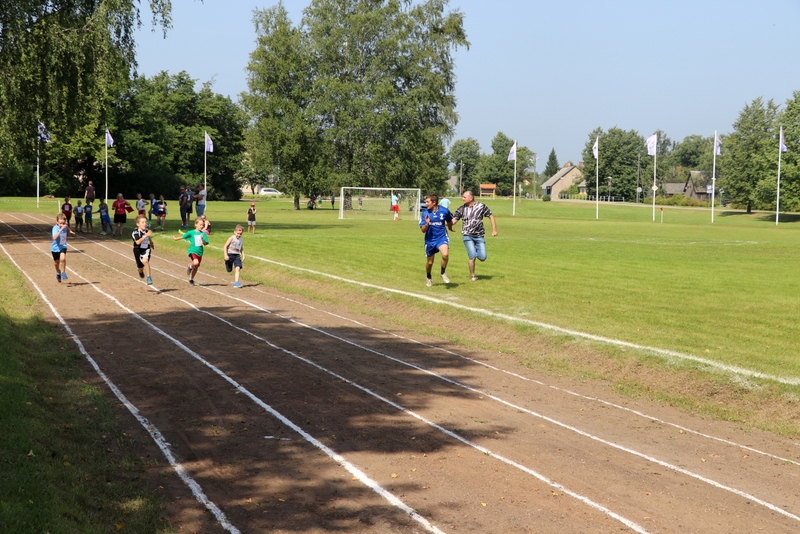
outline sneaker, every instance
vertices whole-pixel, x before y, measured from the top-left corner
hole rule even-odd
[[[477,281],[477,277],[476,275],[472,275],[470,278],[471,281],[473,282]]]
[[[446,273],[442,273],[441,276],[441,277],[444,282],[444,283],[449,284],[450,282],[450,280]]]
[[[100,234],[101,236],[105,236],[106,234],[106,232],[101,232]]]
[[[138,273],[141,279],[145,278],[145,275],[143,271],[139,271],[139,273]]]
[[[187,265],[187,275],[191,275],[192,270],[192,266],[191,263],[188,267]]]
[[[61,283],[62,279],[61,278],[61,274],[59,273],[56,274],[56,279],[58,283]]]
[[[432,282],[431,278],[427,278],[426,281],[426,285],[427,287],[431,287],[432,286]]]
[[[66,272],[62,272],[61,275],[61,279],[64,280],[68,280],[68,277]]]
[[[241,283],[239,282],[235,282],[233,285],[234,288],[239,288],[243,287]]]
[[[148,285],[152,285],[153,283],[152,279],[149,275],[146,279],[147,286]]]
[[[195,285],[195,283],[194,279],[190,278],[189,280],[189,284],[193,286]]]

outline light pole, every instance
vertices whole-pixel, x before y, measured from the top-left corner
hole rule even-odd
[[[459,186],[459,197],[463,192],[462,188],[463,170],[463,160],[464,159],[460,160],[460,165]]]
[[[538,158],[538,157],[535,152],[534,154],[533,152],[533,168],[534,172],[533,189],[533,200],[537,199],[536,198],[536,194],[538,183],[538,175],[536,171],[536,165]]]
[[[607,177],[608,187],[608,196],[609,202],[612,202],[611,198],[611,185],[612,179],[611,177]]]

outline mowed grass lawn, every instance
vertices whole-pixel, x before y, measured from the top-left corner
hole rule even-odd
[[[328,201],[321,210],[293,210],[290,198],[259,201],[257,235],[245,235],[245,251],[249,254],[358,281],[409,291],[570,329],[659,348],[675,350],[773,375],[800,377],[800,359],[797,354],[800,253],[800,219],[790,214],[776,227],[773,213],[747,214],[718,209],[712,226],[709,210],[664,207],[663,224],[659,206],[653,223],[651,205],[600,205],[600,219],[596,221],[594,203],[519,201],[513,217],[511,200],[486,200],[498,219],[499,237],[487,237],[489,261],[478,265],[479,282],[469,283],[465,252],[458,233],[451,234],[450,286],[446,286],[434,275],[434,288],[425,288],[422,236],[410,212],[403,212],[401,221],[393,223],[388,212],[384,220],[360,218],[340,220]],[[235,224],[244,223],[248,202],[210,203],[207,213],[213,223],[212,246],[221,247]],[[0,202],[2,211],[35,210],[35,201],[10,199]],[[167,234],[177,230],[177,202],[171,202]],[[185,244],[159,237],[160,245],[185,251]],[[54,200],[39,208],[40,213],[54,215]],[[314,276],[295,271],[286,271],[289,276]],[[220,249],[209,250],[211,259],[221,255]]]

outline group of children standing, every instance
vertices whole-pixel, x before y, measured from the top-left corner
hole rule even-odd
[[[152,239],[153,230],[149,228],[147,215],[140,211],[135,220],[136,227],[131,234],[133,242],[133,253],[139,275],[149,285],[153,284],[150,266],[150,262],[155,246]],[[204,246],[209,244],[209,236],[211,232],[211,223],[204,214],[195,219],[194,228],[177,236],[173,236],[173,240],[184,240],[189,241],[187,273],[190,285],[195,285],[195,278],[203,258]],[[71,215],[73,210],[67,196],[61,212],[56,217],[56,223],[52,229],[52,241],[51,250],[56,272],[56,278],[58,283],[68,279],[66,268],[67,234],[77,235],[69,227],[67,212]],[[223,247],[224,262],[226,270],[234,273],[233,288],[241,288],[240,273],[243,267],[244,254],[243,237],[243,226],[237,225]],[[255,207],[252,203],[248,215],[248,227],[255,230]],[[102,212],[103,208],[107,219],[109,209],[101,199],[100,203],[101,221],[103,216]],[[77,209],[82,204],[78,201],[75,211],[77,228],[81,227],[78,222]],[[91,216],[86,223],[91,226]],[[84,207],[82,215],[87,215]],[[90,208],[92,203],[86,203]],[[69,209],[64,208],[68,205]]]

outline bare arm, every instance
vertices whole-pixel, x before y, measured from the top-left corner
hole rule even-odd
[[[496,236],[498,235],[495,218],[492,214],[489,217],[492,227],[492,236]]]

